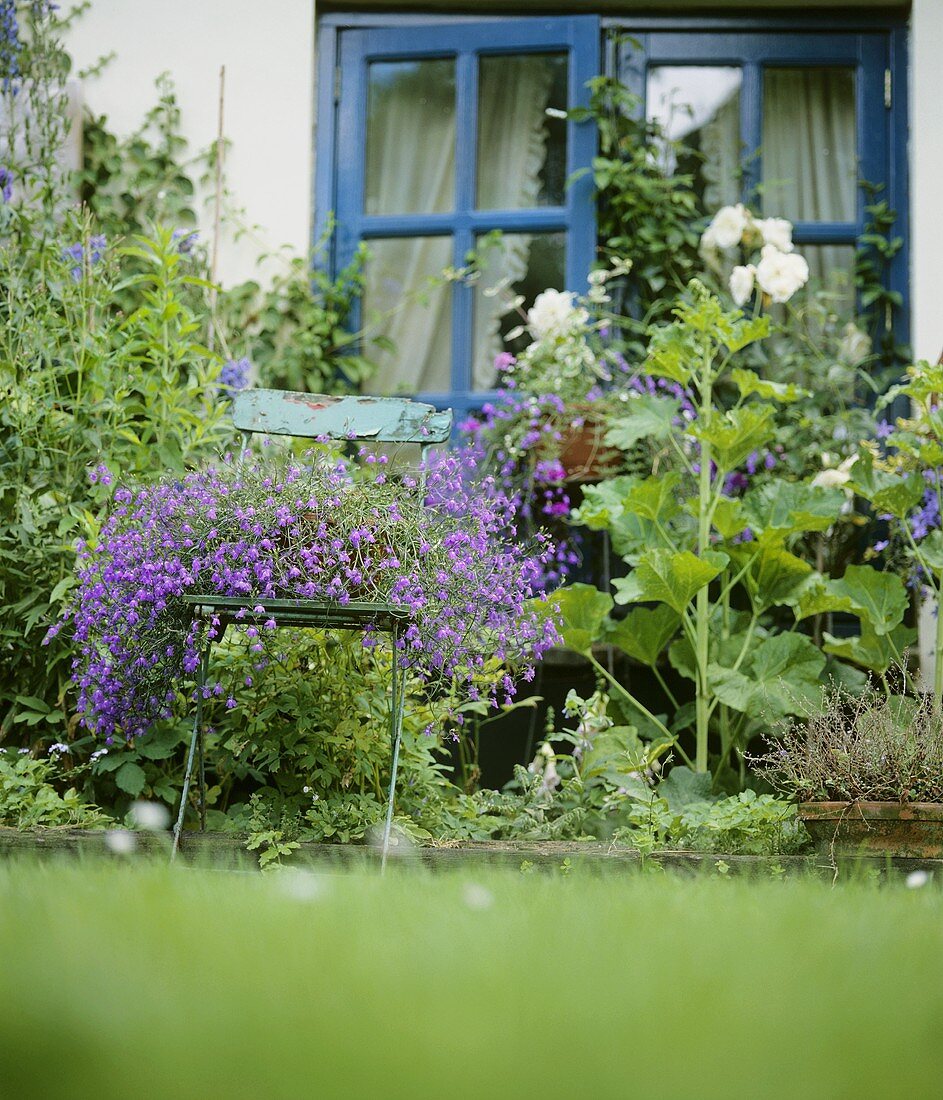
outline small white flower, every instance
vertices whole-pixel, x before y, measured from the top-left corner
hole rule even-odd
[[[476,910],[484,910],[490,908],[494,903],[494,895],[485,887],[476,883],[467,883],[463,889],[463,901],[470,908]]]
[[[906,886],[911,889],[916,889],[925,886],[930,880],[930,874],[924,870],[915,870],[908,874],[906,878]]]
[[[755,219],[753,224],[760,234],[765,245],[772,245],[781,252],[787,253],[792,252],[794,247],[792,239],[793,226],[791,222],[783,218],[772,217],[764,219]]]
[[[732,248],[741,243],[744,233],[751,221],[750,214],[742,204],[738,203],[734,206],[724,206],[716,212],[702,239],[702,246],[704,246],[704,237],[709,237],[710,245],[723,250]]]
[[[729,288],[734,301],[737,306],[743,306],[753,294],[755,277],[755,270],[752,265],[734,267],[729,280]]]
[[[849,322],[843,329],[843,335],[838,350],[838,356],[839,360],[849,366],[855,366],[868,356],[871,352],[872,344],[870,337],[859,329],[853,322]]]
[[[108,748],[106,747],[95,751],[90,754],[90,761],[95,761],[108,754]]]
[[[563,292],[552,289],[548,289],[539,294],[527,314],[528,327],[536,340],[564,337],[585,325],[589,319],[588,311],[575,305],[575,294],[571,292]]]
[[[132,853],[136,847],[136,839],[133,832],[123,829],[113,829],[106,832],[104,838],[105,843],[109,850],[118,855],[127,855]]]
[[[63,743],[53,743],[48,750],[48,755],[55,757],[61,754],[69,752],[69,746]]]
[[[797,253],[784,253],[771,245],[765,245],[762,250],[760,263],[756,267],[756,280],[763,291],[776,303],[785,303],[809,280],[809,269],[806,260]]]
[[[846,459],[836,468],[825,468],[812,479],[811,485],[817,487],[831,488],[844,486],[851,478],[851,470],[857,459],[856,455]],[[829,456],[823,455],[823,461]]]
[[[166,806],[160,803],[141,800],[133,802],[130,808],[130,817],[136,828],[151,831],[161,831],[167,828],[170,822],[170,814]]]
[[[310,902],[323,898],[327,891],[326,883],[318,876],[311,872],[290,868],[283,870],[276,876],[275,880],[279,888],[285,895],[293,900],[303,902]]]

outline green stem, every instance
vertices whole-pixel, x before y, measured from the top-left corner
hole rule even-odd
[[[652,722],[661,733],[674,745],[677,739],[660,720],[653,714],[638,700],[590,653],[588,655],[590,661],[598,673],[602,676],[637,710]]]
[[[696,772],[703,773],[708,771],[708,755],[709,703],[707,676],[707,668],[709,661],[709,640],[710,606],[708,586],[704,585],[696,594],[696,669],[697,673],[695,705],[696,725]],[[710,442],[702,437],[700,453],[698,519],[698,557],[704,558],[709,548],[712,487],[711,475],[712,449]],[[701,418],[706,423],[711,410],[712,388],[711,350],[707,348],[704,354],[700,392]]]

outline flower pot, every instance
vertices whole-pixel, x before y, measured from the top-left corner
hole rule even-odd
[[[559,461],[566,474],[566,481],[572,483],[600,481],[618,472],[622,462],[622,455],[618,449],[605,445],[603,440],[608,427],[607,423],[592,416],[586,416],[577,426],[567,425],[561,429],[559,445]]]
[[[903,803],[856,801],[837,802],[806,802],[799,805],[798,814],[819,850],[826,853],[884,855],[929,859],[943,857],[943,803]]]

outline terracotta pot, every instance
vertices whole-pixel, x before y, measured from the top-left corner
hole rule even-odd
[[[860,801],[856,802],[808,802],[799,804],[798,815],[820,851],[827,853],[850,853],[886,855],[928,859],[943,857],[943,803],[901,803]]]
[[[620,450],[604,445],[603,438],[609,427],[606,422],[587,416],[580,427],[567,426],[562,429],[558,455],[560,463],[566,473],[566,482],[596,482],[617,473],[621,465],[622,457]]]

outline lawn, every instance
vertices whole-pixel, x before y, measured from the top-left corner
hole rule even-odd
[[[788,881],[626,874],[424,873],[402,870],[387,874],[238,874],[156,866],[9,864],[0,869],[0,1001],[4,1006],[0,1095],[12,1097],[244,1096],[463,1097],[920,1097],[938,1095],[943,1066],[943,894],[936,888]]]

